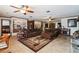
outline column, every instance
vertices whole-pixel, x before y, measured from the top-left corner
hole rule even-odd
[[[45,29],[45,23],[43,23],[43,32]]]
[[[1,35],[1,18],[0,20],[0,37]]]
[[[13,19],[11,19],[10,30],[11,35],[13,35]]]

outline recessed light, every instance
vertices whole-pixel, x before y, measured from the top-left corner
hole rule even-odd
[[[50,10],[46,11],[48,13],[51,11],[48,11]]]
[[[32,17],[31,15],[30,17]]]

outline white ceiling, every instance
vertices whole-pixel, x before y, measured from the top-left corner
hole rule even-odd
[[[30,18],[30,16],[34,16],[31,18],[36,19],[43,19],[47,17],[52,16],[54,18],[61,17],[65,17],[72,16],[79,15],[79,5],[30,5],[30,6],[34,12],[35,13],[30,13],[26,15],[23,14],[19,12],[16,13],[12,12],[16,10],[16,9],[11,7],[8,5],[0,5],[0,16],[4,16],[9,17],[13,16],[23,18]],[[46,10],[47,12],[48,10],[52,12],[46,13]]]

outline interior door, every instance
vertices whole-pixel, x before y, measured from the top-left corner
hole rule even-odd
[[[34,28],[34,21],[32,19],[31,21],[27,21],[28,29],[29,29],[33,30]]]

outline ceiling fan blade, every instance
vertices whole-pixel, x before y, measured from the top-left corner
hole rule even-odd
[[[15,6],[11,6],[13,5],[10,6],[17,9],[22,9]]]
[[[20,11],[21,10],[17,10],[15,11],[13,12],[15,13]]]
[[[34,11],[28,10],[27,11],[27,12],[34,13]]]

